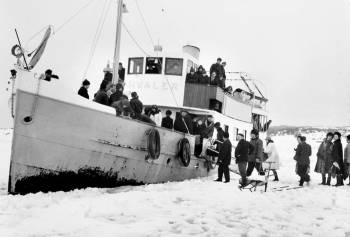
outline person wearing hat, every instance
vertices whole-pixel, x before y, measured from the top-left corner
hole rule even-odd
[[[252,154],[254,150],[254,146],[245,140],[243,134],[239,133],[237,136],[237,138],[239,141],[236,148],[235,149],[235,161],[238,166],[238,169],[241,176],[241,186],[245,186],[247,183],[246,169],[247,167],[248,157],[251,152]]]
[[[330,185],[331,179],[332,156],[333,143],[332,142],[334,134],[332,132],[328,132],[325,139],[323,141],[320,145],[318,149],[317,156],[317,160],[316,165],[314,170],[316,173],[320,173],[322,176],[322,180],[321,185]]]
[[[192,66],[190,69],[190,74],[189,72],[186,76],[186,83],[198,83],[198,78],[195,74],[195,70]]]
[[[264,152],[264,153],[267,157],[267,158],[263,164],[263,168],[272,170],[274,175],[274,180],[272,181],[279,181],[277,171],[279,168],[279,155],[276,147],[273,140],[272,140],[270,136],[267,136],[265,140],[266,140],[266,149]]]
[[[219,182],[223,181],[222,180],[223,174],[225,178],[225,183],[231,182],[230,181],[230,177],[229,166],[231,162],[232,154],[231,156],[232,149],[232,145],[229,139],[229,134],[228,132],[224,132],[223,137],[224,142],[223,143],[220,151],[218,155],[218,160],[217,162],[219,166],[218,167],[218,179],[214,180]]]
[[[303,186],[304,182],[309,182],[310,180],[310,176],[308,175],[308,171],[310,163],[311,149],[311,148],[306,142],[306,137],[302,136],[303,135],[298,135],[297,138],[298,142],[298,146],[295,150],[295,154],[294,159],[297,163],[296,168],[297,173],[300,177],[299,184],[299,186]]]
[[[87,99],[89,99],[88,88],[89,90],[90,83],[86,78],[82,83],[82,85],[78,92],[78,96],[79,95]]]
[[[250,142],[254,147],[254,152],[250,154],[248,160],[247,177],[251,176],[252,173],[254,169],[255,168],[259,174],[260,175],[264,175],[264,172],[262,168],[263,156],[263,143],[261,139],[259,138],[259,134],[258,130],[254,129],[251,132],[251,138]]]
[[[224,141],[224,136],[223,138],[224,133],[223,129],[219,126],[221,125],[220,122],[216,122],[214,125],[215,130],[216,128],[217,133],[217,137],[215,142],[213,143],[216,144],[216,149],[219,153],[220,151],[221,147]]]
[[[211,65],[210,70],[210,75],[212,75],[214,71],[215,73],[215,81],[219,82],[220,78],[222,78],[222,69],[223,69],[221,64],[222,60],[221,58],[217,58],[217,62]]]
[[[136,92],[132,92],[131,95],[132,99],[130,101],[130,106],[133,112],[132,118],[137,119],[139,119],[141,116],[143,108],[143,103],[140,101],[138,96]]]
[[[347,140],[347,144],[344,150],[344,164],[345,172],[344,170],[345,178],[343,179],[348,178],[349,178],[349,182],[348,185],[350,185],[350,135],[347,135],[346,140]]]
[[[343,181],[344,173],[343,154],[343,150],[341,140],[341,134],[338,132],[336,132],[335,131],[333,140],[334,138],[332,153],[332,161],[333,163],[332,174],[336,176],[336,178],[337,182],[335,186],[342,186],[344,185]]]

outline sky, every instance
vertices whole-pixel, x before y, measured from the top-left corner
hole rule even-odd
[[[184,44],[196,45],[201,48],[200,62],[207,70],[218,56],[227,62],[226,71],[246,71],[252,78],[263,82],[262,88],[269,99],[269,113],[274,125],[298,125],[335,126],[350,125],[350,0],[184,0],[137,0],[152,37],[151,42],[138,11],[136,0],[124,0],[129,13],[123,14],[123,22],[141,47],[150,54],[153,50],[152,42],[162,44],[164,51],[179,52]],[[96,50],[86,76],[91,82],[90,95],[96,91],[103,75],[102,71],[108,61],[112,61],[114,49],[117,0],[34,0],[20,1],[0,0],[0,58],[0,74],[2,79],[0,83],[0,127],[12,127],[8,102],[9,94],[6,90],[7,84],[15,59],[10,53],[11,47],[17,43],[14,28],[18,30],[22,43],[28,51],[35,48],[40,41],[44,32],[39,31],[48,25],[53,25],[56,33],[51,37],[43,56],[34,71],[41,73],[50,67],[66,83],[74,90],[78,90],[83,79],[99,18],[105,2],[111,2]],[[144,56],[123,27],[121,42],[121,59],[125,66],[128,56]],[[59,28],[86,3],[90,3],[82,12],[61,28]]]

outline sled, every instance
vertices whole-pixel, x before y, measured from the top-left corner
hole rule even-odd
[[[266,181],[258,180],[247,180],[247,182],[244,186],[240,184],[238,187],[242,192],[243,189],[247,189],[251,192],[256,191],[257,189],[257,187],[261,186],[265,186],[265,193],[267,189],[267,183]]]

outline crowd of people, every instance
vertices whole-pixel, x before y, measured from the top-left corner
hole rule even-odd
[[[237,135],[238,143],[234,153],[235,161],[238,167],[238,171],[241,177],[240,185],[245,186],[247,183],[247,177],[251,176],[255,168],[259,175],[265,175],[266,170],[271,170],[274,175],[274,181],[279,181],[277,171],[279,168],[279,155],[273,141],[270,137],[266,137],[266,147],[264,151],[263,145],[263,141],[259,137],[259,133],[255,128],[251,132],[251,139],[248,143],[245,139],[244,135],[240,133]],[[228,139],[229,135],[226,131],[223,134],[224,141],[222,145],[219,149],[218,160],[218,177],[215,181],[222,181],[223,175],[225,178],[225,183],[230,182],[230,177],[229,166],[231,162],[231,151],[229,152],[232,148],[232,146]]]
[[[187,83],[208,84],[218,86],[224,89],[226,88],[225,85],[226,76],[225,71],[226,62],[222,62],[222,58],[218,58],[216,63],[212,64],[210,68],[210,77],[208,76],[206,71],[202,65],[201,64],[198,68],[196,72],[194,67],[192,67],[189,72],[186,76],[186,81]]]

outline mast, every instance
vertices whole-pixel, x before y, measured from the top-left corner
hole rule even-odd
[[[112,83],[115,84],[118,79],[119,56],[120,56],[120,45],[122,20],[123,6],[123,0],[118,0],[117,18],[116,31],[115,49],[114,51],[113,70],[113,78]]]

